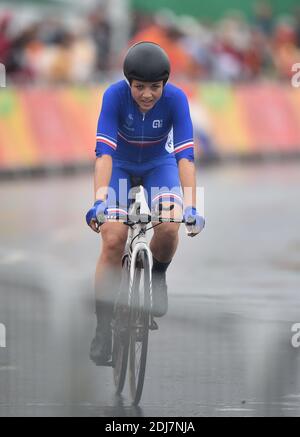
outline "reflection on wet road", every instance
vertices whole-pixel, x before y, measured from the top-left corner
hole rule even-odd
[[[198,181],[205,189],[205,212],[207,224],[204,233],[193,239],[187,238],[182,228],[179,248],[168,274],[170,306],[167,316],[159,320],[159,331],[150,333],[149,358],[143,397],[139,408],[132,408],[126,387],[123,398],[114,397],[112,369],[94,367],[87,357],[95,323],[92,304],[94,267],[99,250],[99,238],[88,229],[83,217],[92,200],[92,175],[18,182],[1,182],[0,251],[0,323],[6,326],[6,348],[0,347],[0,416],[26,415],[31,416],[104,416],[108,417],[169,416],[248,416],[275,415],[300,416],[300,348],[292,346],[292,325],[300,321],[300,237],[299,228],[300,216],[299,195],[300,165],[285,165],[231,166],[208,168],[198,173]]]

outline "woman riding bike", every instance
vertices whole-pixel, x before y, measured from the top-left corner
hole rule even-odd
[[[106,215],[125,218],[130,204],[130,189],[137,179],[143,187],[150,211],[172,210],[173,215],[183,215],[190,236],[195,236],[204,228],[204,220],[196,210],[196,183],[193,142],[193,130],[187,98],[181,89],[168,82],[170,71],[170,63],[167,55],[161,47],[151,42],[140,42],[130,48],[125,58],[123,68],[126,79],[111,85],[104,93],[97,131],[95,174],[94,182],[95,194],[95,203],[86,216],[87,223],[98,234],[101,230],[102,250],[97,265],[95,282],[97,327],[95,337],[91,344],[90,358],[98,365],[105,365],[110,362],[112,339],[111,322],[114,303],[120,279],[122,257],[127,238],[128,228],[121,223],[106,221]],[[152,277],[153,315],[160,318],[167,312],[168,302],[166,272],[177,250],[179,223],[163,223],[155,228],[150,247],[153,257]]]

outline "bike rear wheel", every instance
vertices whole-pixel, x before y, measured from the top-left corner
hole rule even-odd
[[[151,292],[150,275],[150,262],[147,252],[143,251],[138,254],[137,260],[131,293],[131,301],[130,305],[131,309],[130,320],[130,335],[129,358],[129,379],[131,396],[134,405],[138,404],[141,398],[144,382],[146,367],[148,344],[150,313],[150,296]]]
[[[113,350],[112,354],[113,362],[113,369],[114,381],[116,389],[116,394],[121,394],[124,387],[127,369],[130,337],[129,324],[129,317],[130,315],[128,303],[129,289],[129,279],[128,258],[126,257],[123,264],[122,273],[122,278],[118,297],[115,306],[113,322]]]

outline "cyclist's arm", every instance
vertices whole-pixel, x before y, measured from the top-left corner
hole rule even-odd
[[[112,172],[112,157],[109,155],[103,155],[96,159],[95,165],[94,188],[95,197],[95,201],[100,200],[106,200],[106,196],[107,194]]]
[[[96,150],[95,150],[97,159],[95,165],[94,190],[95,200],[105,200],[108,192],[108,188],[112,173],[112,161],[117,145],[118,111],[118,103],[119,105],[118,95],[115,91],[114,87],[109,87],[105,92],[103,96],[101,112],[98,120],[97,133]]]
[[[174,145],[174,152],[178,167],[180,180],[184,196],[184,203],[185,207],[190,206],[196,207],[196,174],[194,162],[193,127],[187,98],[181,90],[178,90],[174,99],[173,107],[173,123]]]
[[[196,174],[194,162],[184,158],[178,161],[178,165],[179,173],[180,180],[183,191],[183,199],[185,207],[190,206],[196,207]]]
[[[173,113],[173,131],[174,153],[178,164],[181,159],[185,158],[190,161],[194,161],[193,127],[187,98],[183,92],[178,89],[176,94],[173,97],[172,111]]]

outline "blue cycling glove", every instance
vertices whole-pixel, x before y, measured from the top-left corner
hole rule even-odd
[[[184,211],[184,215],[183,215],[187,232],[189,236],[193,237],[198,234],[202,231],[205,225],[205,220],[197,211],[195,207],[186,207]]]
[[[89,226],[96,232],[99,233],[100,231],[100,227],[106,220],[107,208],[107,204],[105,201],[99,200],[95,202],[93,207],[87,212],[86,217],[86,221]]]

